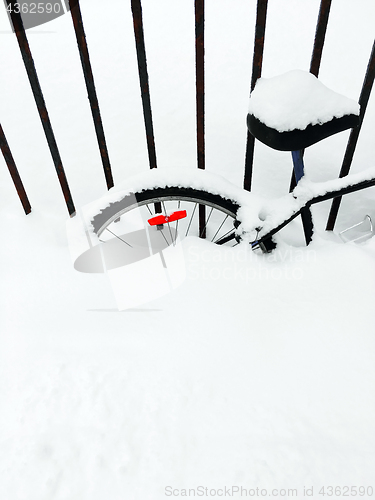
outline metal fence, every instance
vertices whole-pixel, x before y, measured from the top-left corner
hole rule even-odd
[[[46,106],[31,52],[21,14],[16,0],[4,0],[6,5],[26,70],[55,168],[70,216],[74,216],[76,211]],[[89,54],[81,12],[79,0],[66,0],[73,23],[95,129],[107,187],[109,190],[114,184],[111,168]],[[197,167],[205,170],[205,0],[195,0],[195,41],[196,71],[196,121]],[[150,168],[156,168],[157,164],[145,44],[144,37],[141,0],[130,0],[133,19],[138,68],[149,163]],[[359,98],[360,110],[360,125],[351,130],[340,173],[340,178],[349,174],[375,76],[375,42],[374,42]],[[254,89],[257,79],[261,77],[262,68],[263,50],[265,41],[268,0],[257,0],[257,9],[255,29],[252,74],[250,85],[250,92]],[[332,0],[321,0],[310,64],[310,72],[318,77]],[[26,215],[31,212],[31,206],[1,125],[0,126],[0,146]],[[243,188],[251,192],[255,142],[255,138],[248,131],[247,136]],[[333,198],[326,229],[333,230],[340,206],[341,196]],[[200,207],[200,225],[204,232],[205,218],[204,207]],[[295,178],[293,173],[289,190],[295,187]]]

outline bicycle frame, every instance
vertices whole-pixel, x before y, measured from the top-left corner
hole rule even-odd
[[[300,205],[298,209],[293,210],[293,213],[289,215],[280,223],[273,227],[267,227],[267,217],[265,220],[266,224],[260,229],[257,234],[261,236],[251,243],[253,250],[260,248],[264,252],[270,252],[276,246],[272,240],[272,236],[276,234],[298,216],[304,208],[308,208],[315,204],[374,186],[375,186],[375,168],[371,168],[359,174],[353,174],[343,178],[321,183],[313,183],[305,179],[303,183],[296,186],[296,187],[290,195],[295,201],[294,205]],[[311,187],[315,187],[315,191],[321,192],[323,194],[313,194],[309,196],[309,187],[311,192]],[[332,184],[334,184],[333,190],[329,188]],[[359,178],[356,182],[354,181]]]

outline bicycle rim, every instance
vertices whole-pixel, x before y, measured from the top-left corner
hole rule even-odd
[[[226,244],[232,246],[236,244],[234,223],[239,206],[233,202],[216,194],[189,188],[183,188],[176,186],[165,188],[156,188],[124,196],[121,200],[111,204],[93,218],[92,223],[95,233],[102,239],[120,238],[126,244],[131,245],[131,237],[127,242],[133,222],[128,214],[135,211],[148,231],[158,231],[163,238],[166,246],[173,244],[178,237],[183,238],[187,236],[197,236],[217,244]],[[180,210],[186,210],[186,217],[171,223],[167,223],[152,229],[148,223],[149,219],[158,214],[166,215]]]

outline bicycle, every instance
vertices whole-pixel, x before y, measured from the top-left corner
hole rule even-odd
[[[260,79],[251,96],[247,122],[250,132],[259,140],[273,149],[292,152],[294,171],[297,185],[291,193],[283,198],[283,207],[276,201],[268,202],[250,192],[232,185],[223,178],[203,170],[180,171],[176,170],[153,169],[129,181],[128,189],[122,192],[112,191],[86,211],[87,230],[104,250],[107,270],[144,259],[155,253],[161,254],[169,246],[175,246],[179,237],[193,235],[205,238],[215,244],[235,246],[242,242],[250,244],[252,249],[268,253],[275,249],[277,244],[273,236],[301,214],[307,245],[312,241],[313,225],[310,208],[314,204],[375,185],[375,169],[371,168],[359,174],[320,183],[313,183],[304,177],[303,153],[304,149],[330,136],[359,125],[359,104],[326,88],[313,75],[298,70],[272,79]],[[312,105],[314,119],[306,115],[301,122],[301,104],[291,110],[289,120],[298,126],[281,126],[277,122],[283,115],[276,116],[275,109],[279,103],[283,109],[286,99],[293,104],[298,91],[305,98],[317,95],[324,96],[322,108],[316,98]],[[104,272],[98,247],[96,253],[96,266]],[[328,96],[334,109],[327,110],[324,104]],[[277,91],[277,87],[285,90],[283,96]],[[90,271],[85,263],[80,270]],[[268,117],[267,109],[272,109],[273,115]]]

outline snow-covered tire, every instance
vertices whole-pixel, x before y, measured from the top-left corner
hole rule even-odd
[[[235,235],[235,228],[234,224],[239,206],[234,202],[217,194],[215,194],[202,190],[177,186],[170,186],[168,187],[148,189],[135,193],[128,194],[118,201],[111,203],[99,213],[93,217],[91,222],[95,233],[100,236],[111,223],[117,220],[124,214],[136,208],[147,206],[149,211],[155,213],[159,212],[163,213],[166,209],[166,205],[177,205],[171,208],[177,208],[183,204],[189,204],[193,207],[209,207],[209,214],[207,214],[205,232],[209,230],[209,240],[214,234],[213,242],[220,244],[231,242],[232,246]],[[229,234],[223,237],[223,235],[219,236],[221,230],[216,234],[218,227],[222,222],[218,217],[212,218],[213,211],[221,213],[224,219],[230,221],[231,227]],[[211,227],[214,219],[215,219],[215,227]],[[204,237],[198,231],[197,236]],[[154,209],[159,205],[159,211]],[[190,217],[193,219],[194,214]]]

